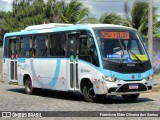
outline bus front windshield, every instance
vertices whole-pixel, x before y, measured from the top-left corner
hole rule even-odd
[[[124,29],[118,30],[110,29],[106,30],[102,29],[103,30],[95,30],[96,35],[99,46],[103,59],[108,60],[115,62],[132,63],[140,62],[141,63],[148,60],[149,59],[145,49],[144,48],[140,35],[135,31],[127,30],[122,30]]]

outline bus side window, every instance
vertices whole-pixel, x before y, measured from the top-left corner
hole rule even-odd
[[[22,47],[20,52],[20,56],[23,57],[30,57],[30,43],[31,37],[27,36],[26,36],[22,38],[21,41],[21,47]]]
[[[50,45],[51,49],[50,47],[51,51],[50,49],[51,54],[50,55],[54,57],[64,57],[66,53],[66,41],[65,34],[61,33],[57,34],[53,34],[51,38],[52,38],[50,42],[51,46]]]
[[[9,44],[9,39],[6,38],[5,41],[4,52],[3,56],[4,55],[3,57],[10,57],[9,54],[10,49]]]
[[[45,40],[45,56],[48,56],[49,52],[49,43],[48,36]]]
[[[47,38],[47,36],[37,36],[35,39],[35,56],[39,57],[40,55],[41,57],[46,55],[46,46],[45,41]]]
[[[90,39],[90,43],[89,48],[90,46],[90,52],[91,60],[92,64],[93,64],[98,67],[99,67],[98,56],[98,55],[95,44],[93,38],[88,38]]]
[[[11,38],[10,40],[10,45],[11,49],[10,54],[10,58],[13,59],[14,57],[14,48],[15,50],[14,46],[14,42]]]
[[[80,47],[79,54],[79,58],[89,62],[95,65],[95,66],[99,67],[98,55],[97,52],[93,37],[92,36],[90,32],[86,31],[80,31],[83,33],[79,33],[81,34],[79,35],[83,37],[80,37],[79,44],[79,49]]]

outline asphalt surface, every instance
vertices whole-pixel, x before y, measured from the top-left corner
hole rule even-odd
[[[0,82],[0,111],[59,111],[63,117],[64,113],[63,111],[73,111],[73,114],[77,111],[117,111],[121,112],[126,111],[143,111],[141,112],[148,111],[160,111],[160,95],[159,91],[155,92],[142,93],[136,101],[128,102],[122,99],[122,97],[120,96],[104,97],[102,101],[98,103],[90,103],[86,102],[81,94],[73,92],[74,93],[69,93],[54,91],[49,90],[41,91],[38,94],[34,95],[27,95],[24,90],[24,86],[13,85],[9,85],[5,83]],[[119,120],[129,119],[138,120],[136,119],[146,120],[150,119],[155,120],[159,120],[159,118],[157,117],[140,117],[136,118],[132,117],[118,117],[112,118],[114,117],[109,117],[110,120],[115,119],[121,119]],[[46,117],[46,118],[37,118],[39,119],[65,119],[69,120],[74,119],[82,119],[87,120],[88,118],[79,118],[75,117],[69,118],[64,118],[58,117],[54,118],[50,117]],[[95,120],[108,119],[108,118],[94,117],[93,118],[89,117],[90,120],[91,119]],[[19,119],[21,120],[23,118],[13,118],[15,119]]]
[[[155,92],[156,91],[160,91],[160,78],[155,80],[154,81],[153,90],[151,90]]]

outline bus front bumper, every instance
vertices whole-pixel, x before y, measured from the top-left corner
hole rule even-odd
[[[153,86],[153,80],[151,81],[147,81],[144,79],[145,80],[137,81],[128,81],[118,80],[118,82],[114,82],[100,81],[95,81],[93,82],[93,86],[95,94],[100,95],[116,95],[131,94],[137,94],[148,91],[151,91]]]

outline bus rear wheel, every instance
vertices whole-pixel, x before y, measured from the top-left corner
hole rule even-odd
[[[32,95],[34,92],[34,90],[31,79],[30,78],[29,76],[25,81],[25,90],[27,94]]]
[[[125,99],[127,101],[133,101],[137,99],[139,95],[140,94],[130,94],[128,95],[122,95],[123,99]]]
[[[83,89],[83,95],[86,101],[89,102],[97,102],[103,97],[101,95],[97,95],[94,93],[93,86],[90,82],[89,84],[85,85]]]

